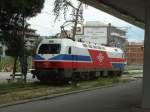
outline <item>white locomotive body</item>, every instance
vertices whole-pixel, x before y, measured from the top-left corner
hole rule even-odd
[[[49,80],[56,78],[70,78],[74,75],[72,74],[77,74],[81,77],[88,74],[91,76],[96,76],[103,75],[107,72],[108,73],[109,72],[114,75],[121,75],[121,73],[126,63],[126,61],[124,58],[124,53],[121,49],[112,47],[110,47],[88,43],[72,41],[71,39],[44,39],[39,45],[37,49],[36,54],[33,61],[34,63],[34,69],[32,72],[38,79],[42,81]]]

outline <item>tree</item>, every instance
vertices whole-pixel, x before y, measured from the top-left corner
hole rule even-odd
[[[72,40],[75,40],[75,38],[77,27],[78,22],[79,24],[79,18],[82,22],[83,19],[82,12],[83,11],[82,6],[82,2],[78,2],[78,6],[76,8],[74,5],[71,1],[72,0],[55,0],[54,5],[53,11],[55,16],[55,20],[57,20],[59,17],[62,11],[63,11],[64,17],[65,18],[66,18],[67,10],[68,12],[68,7],[71,7],[72,9],[73,14],[72,15],[72,20],[67,21],[67,22],[71,22],[74,23],[73,30],[72,35],[73,33],[72,38]],[[63,27],[60,28],[63,29]]]
[[[26,64],[27,62],[26,55],[25,51],[24,42],[25,31],[28,25],[26,21],[30,18],[34,16],[36,16],[36,14],[41,12],[41,8],[42,9],[44,4],[44,0],[10,0],[12,1],[5,0],[1,0],[0,3],[0,27],[1,33],[0,40],[8,46],[10,52],[8,53],[12,56],[17,57],[19,56],[22,70],[22,74],[24,75],[24,80],[26,81],[27,68]]]

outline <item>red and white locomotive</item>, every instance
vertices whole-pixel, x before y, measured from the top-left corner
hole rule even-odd
[[[38,79],[42,81],[46,81],[55,79],[64,78],[68,79],[72,77],[75,74],[81,77],[89,76],[94,77],[102,75],[110,74],[111,75],[121,75],[122,71],[123,70],[126,63],[126,61],[124,57],[124,53],[121,49],[113,47],[109,47],[95,44],[82,42],[72,41],[71,39],[67,39],[63,38],[64,39],[44,39],[39,45],[37,49],[36,54],[33,61],[34,65],[34,69],[32,72]]]

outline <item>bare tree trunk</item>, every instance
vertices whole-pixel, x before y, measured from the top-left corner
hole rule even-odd
[[[24,82],[26,82],[27,74],[28,67],[27,60],[27,56],[23,55],[25,56],[21,56],[19,57],[21,68],[21,74],[22,72]]]
[[[82,6],[82,2],[81,1],[77,9],[76,10],[75,21],[73,30],[73,34],[72,39],[75,41],[76,30],[77,28],[78,21],[80,8]]]
[[[14,62],[13,71],[12,78],[14,81],[15,78],[16,68],[18,57],[16,55],[14,58]]]
[[[21,67],[21,71],[23,78],[24,82],[26,82],[27,68],[28,70],[27,60],[27,56],[25,54],[25,46],[24,42],[25,34],[25,19],[23,15],[23,25],[22,23],[23,29],[23,33],[21,41],[22,41],[22,52],[20,57],[19,58]]]

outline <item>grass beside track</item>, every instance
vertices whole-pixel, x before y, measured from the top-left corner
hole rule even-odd
[[[77,86],[69,85],[65,85],[59,86],[47,84],[43,84],[39,82],[29,83],[23,84],[25,83],[14,83],[4,84],[0,84],[0,104],[10,103],[13,102],[21,100],[29,99],[43,96],[55,94],[70,92],[72,91],[85,89],[90,88],[102,86],[109,85],[117,83],[123,83],[128,81],[127,79],[123,79],[116,77],[114,78],[100,78],[95,80],[89,81],[82,81],[77,84]]]
[[[125,69],[124,74],[132,75],[143,74],[143,70],[126,70]]]

